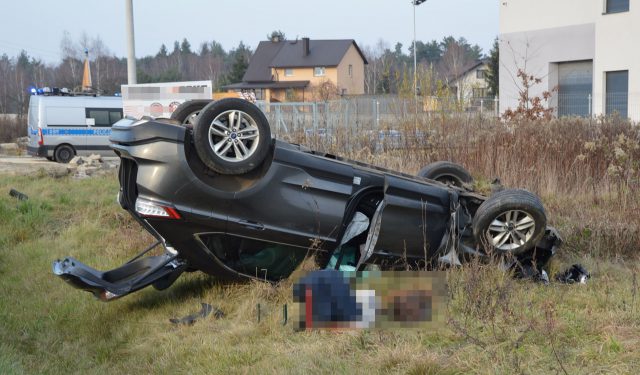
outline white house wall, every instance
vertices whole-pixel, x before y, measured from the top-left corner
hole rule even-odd
[[[500,38],[500,108],[503,113],[507,109],[517,107],[520,90],[522,86],[517,75],[519,69],[542,80],[540,84],[536,85],[529,91],[530,95],[540,96],[544,91],[550,91],[558,85],[557,62],[593,60],[595,55],[595,24],[584,24],[523,32],[502,34]],[[555,99],[550,103],[552,107],[555,103]]]
[[[543,91],[553,89],[558,83],[557,63],[576,61],[593,60],[593,113],[597,115],[604,112],[605,80],[605,73],[609,71],[629,70],[629,116],[635,120],[640,120],[640,47],[640,5],[637,1],[631,0],[630,11],[616,14],[604,14],[605,0],[500,0],[500,109],[502,113],[509,108],[514,108],[518,105],[519,81],[516,76],[519,68],[543,80],[529,93],[539,96]],[[549,105],[554,106],[558,103],[554,98]]]
[[[631,0],[629,12],[610,14],[598,14],[596,21],[596,57],[594,61],[594,108],[594,113],[599,114],[604,112],[605,72],[623,70],[629,70],[629,92],[628,113],[630,118],[640,122],[640,2]]]

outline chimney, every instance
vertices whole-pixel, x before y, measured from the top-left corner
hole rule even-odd
[[[310,52],[310,48],[309,43],[310,43],[310,39],[305,37],[306,38],[302,38],[303,54],[304,57],[308,56]]]

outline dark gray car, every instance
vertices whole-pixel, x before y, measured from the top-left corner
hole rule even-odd
[[[416,176],[399,173],[272,139],[266,117],[255,105],[241,99],[226,99],[208,104],[185,122],[149,119],[115,125],[111,137],[112,147],[121,159],[119,203],[147,230],[154,235],[166,252],[160,256],[144,256],[148,249],[120,268],[101,273],[69,257],[53,263],[54,272],[76,287],[89,291],[104,300],[120,297],[151,284],[160,290],[170,286],[182,272],[199,270],[223,279],[259,278],[274,281],[287,277],[308,256],[314,256],[319,266],[338,268],[347,264],[354,269],[407,269],[459,264],[473,257],[501,256],[520,267],[541,268],[561,242],[552,228],[547,227],[545,211],[539,198],[526,190],[503,190],[488,198],[472,191],[469,184],[471,177],[461,166],[447,162],[433,163]]]

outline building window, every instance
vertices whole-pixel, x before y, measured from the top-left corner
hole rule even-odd
[[[606,72],[606,95],[605,102],[606,106],[605,110],[607,115],[611,115],[617,112],[621,117],[626,118],[628,117],[628,71],[614,71],[612,72]]]
[[[629,10],[629,0],[605,0],[605,13],[609,14],[610,13],[615,13],[628,12]]]
[[[593,78],[593,61],[581,61],[579,62],[567,62],[558,64],[558,93],[557,97],[558,103],[558,117],[576,116],[587,117],[591,115],[591,102]]]
[[[315,67],[314,70],[314,76],[321,77],[321,76],[325,76],[326,71],[325,67]]]
[[[476,73],[477,73],[476,75],[477,79],[485,79],[486,75],[486,70],[477,70]]]
[[[286,77],[290,77],[294,75],[294,72],[292,68],[285,68],[284,73],[284,74]]]
[[[485,88],[473,88],[473,90],[472,92],[473,98],[484,98],[488,97],[488,90]]]
[[[353,74],[353,65],[350,64],[348,67],[348,75],[351,77]]]

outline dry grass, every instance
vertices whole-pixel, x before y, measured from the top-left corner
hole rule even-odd
[[[447,308],[447,322],[441,329],[295,333],[290,324],[282,325],[282,305],[291,302],[291,280],[276,286],[260,283],[223,285],[199,273],[185,275],[171,288],[161,293],[150,288],[109,304],[98,302],[85,293],[69,288],[51,274],[50,261],[68,254],[105,269],[119,265],[152,239],[114,203],[118,185],[114,175],[85,180],[0,176],[0,373],[367,373],[440,374],[479,373],[483,374],[546,373],[638,373],[640,369],[640,334],[637,251],[639,242],[637,175],[611,175],[609,166],[623,161],[637,171],[638,151],[630,143],[625,160],[615,156],[621,134],[637,143],[638,131],[623,124],[590,125],[572,121],[525,125],[512,130],[487,122],[462,133],[465,122],[448,121],[446,136],[436,118],[429,143],[411,145],[411,149],[393,149],[381,154],[353,141],[340,154],[413,173],[429,161],[447,159],[464,163],[483,184],[498,175],[506,185],[528,187],[542,195],[552,222],[566,238],[566,247],[551,264],[551,275],[572,262],[582,262],[593,274],[586,286],[544,285],[515,280],[493,266],[473,263],[447,272],[450,298]],[[198,311],[200,302],[207,302],[225,311],[226,318],[201,320],[193,326],[172,326],[167,319]],[[18,202],[6,194],[11,186],[30,195],[30,201]],[[262,320],[257,322],[256,305],[261,304]],[[490,152],[494,146],[506,154]]]

